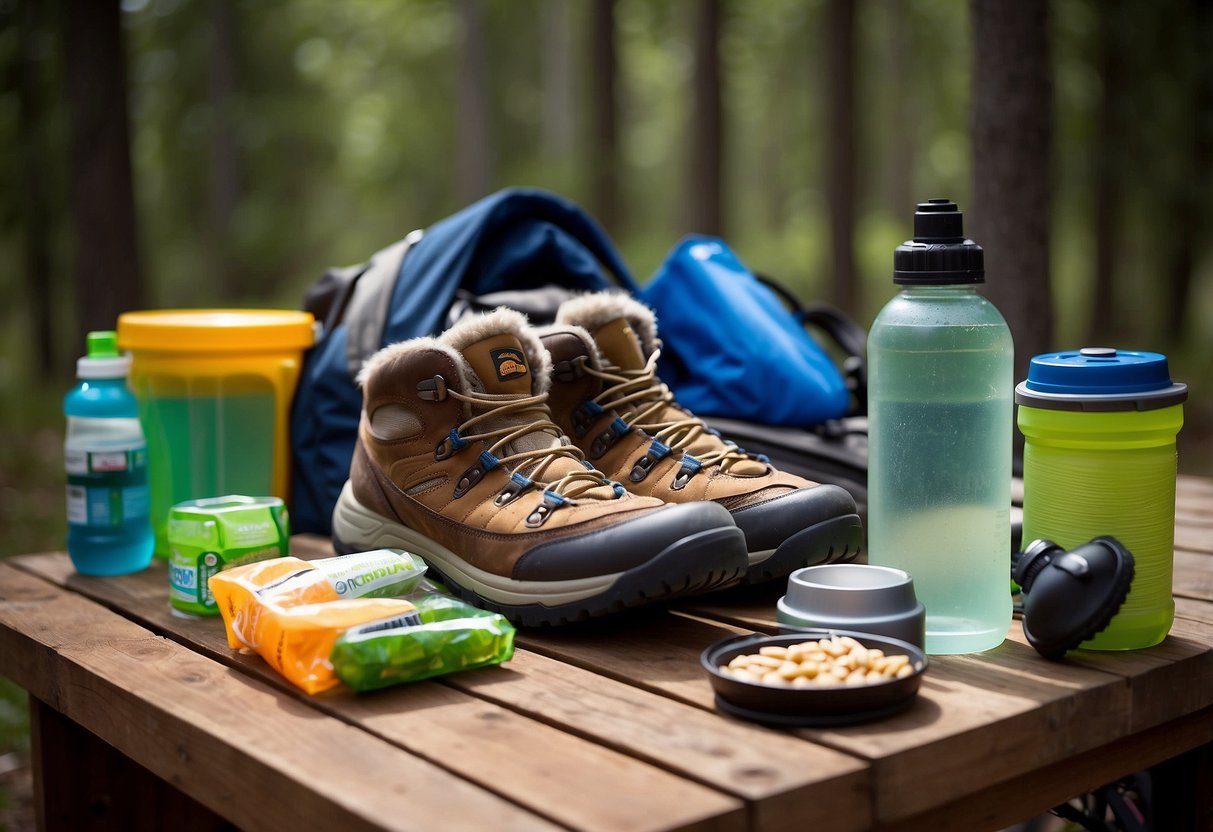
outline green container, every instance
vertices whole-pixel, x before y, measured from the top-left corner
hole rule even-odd
[[[1086,649],[1121,650],[1149,647],[1164,640],[1174,620],[1172,588],[1177,433],[1183,424],[1182,403],[1187,397],[1187,385],[1171,383],[1165,357],[1155,353],[1119,351],[1105,347],[1076,350],[1033,357],[1028,379],[1017,386],[1018,425],[1025,438],[1023,541],[1046,538],[1068,550],[1102,534],[1116,537],[1135,556],[1135,576],[1128,598],[1107,628],[1081,646]]]
[[[282,500],[275,497],[226,496],[182,502],[172,507],[168,516],[167,535],[170,549],[169,566],[170,606],[174,614],[185,616],[206,616],[220,613],[209,587],[209,578],[226,568],[288,555],[289,545],[289,517]]]
[[[201,309],[128,312],[120,315],[117,332],[120,347],[132,353],[130,384],[139,404],[139,416],[147,441],[151,520],[157,556],[169,557],[167,522],[170,509],[181,502],[227,494],[289,496],[290,466],[289,413],[305,350],[313,344],[313,318],[309,313],[283,310]]]

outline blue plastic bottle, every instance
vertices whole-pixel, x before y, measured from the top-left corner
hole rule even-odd
[[[149,514],[146,441],[139,422],[136,400],[126,384],[131,359],[118,353],[115,332],[93,332],[88,334],[88,355],[77,360],[78,385],[67,394],[63,403],[67,424],[65,447],[65,469],[67,476],[68,551],[75,568],[82,574],[103,576],[135,573],[149,566],[154,546]]]

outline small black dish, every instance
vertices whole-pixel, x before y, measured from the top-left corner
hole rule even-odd
[[[807,630],[793,634],[774,636],[755,634],[730,637],[705,649],[701,655],[701,663],[716,694],[716,703],[722,712],[737,717],[777,727],[824,727],[867,722],[893,715],[909,707],[917,693],[928,662],[926,654],[914,644],[884,636],[836,630]],[[866,647],[883,650],[886,655],[906,654],[915,672],[906,677],[875,684],[850,687],[808,688],[785,688],[744,681],[722,674],[718,668],[739,655],[754,653],[767,646],[787,647],[807,641],[836,636],[851,636]]]

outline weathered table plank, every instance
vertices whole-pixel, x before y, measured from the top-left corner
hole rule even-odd
[[[353,772],[399,756],[427,775],[426,792],[443,795],[418,809],[428,826],[439,804],[457,807],[459,820],[487,828],[544,828],[545,823],[606,832],[631,828],[792,829],[980,829],[1001,827],[1130,772],[1213,740],[1213,559],[1213,481],[1180,476],[1177,491],[1175,585],[1177,620],[1168,639],[1153,649],[1120,653],[1072,651],[1063,662],[1045,662],[1027,644],[1017,621],[1000,649],[968,656],[936,657],[911,710],[877,723],[827,730],[772,731],[720,716],[697,660],[702,648],[734,632],[775,631],[774,606],[782,586],[730,592],[563,629],[521,631],[516,658],[506,665],[361,696],[336,692],[309,699],[272,673],[259,658],[229,652],[217,620],[185,620],[169,614],[163,563],[144,574],[111,580],[78,577],[63,554],[17,558],[28,597],[59,593],[34,605],[83,607],[89,615],[48,628],[35,618],[33,636],[13,619],[16,608],[6,594],[16,570],[0,566],[0,625],[7,674],[9,647],[21,647],[18,671],[68,714],[126,752],[167,737],[170,752],[186,738],[195,765],[242,750],[233,743],[189,734],[214,732],[213,724],[176,725],[152,692],[167,699],[177,662],[209,668],[202,688],[218,674],[228,699],[243,701],[245,686],[266,697],[234,723],[255,719],[270,701],[277,720],[322,725],[327,736],[352,735],[372,750],[369,764],[359,759]],[[308,798],[345,828],[408,826],[398,809],[390,823],[334,786],[317,788]],[[290,749],[273,745],[246,766],[275,769],[269,781],[289,793],[305,788],[306,777],[272,757]],[[151,711],[153,729],[107,728],[96,690],[119,701],[119,719]],[[233,792],[223,774],[212,773],[199,792],[229,796],[251,817],[253,791]],[[305,829],[322,817],[278,799],[260,807]],[[296,536],[291,553],[310,559],[333,554],[326,538]],[[133,674],[141,655],[151,655],[156,682],[136,678],[133,691],[108,689]],[[161,748],[139,760],[185,786],[181,774]],[[191,692],[184,697],[196,711],[213,705],[216,695]],[[294,762],[311,776],[338,760]],[[400,806],[398,794],[382,796],[382,805]],[[139,636],[114,638],[113,627]],[[113,608],[109,613],[80,594]]]
[[[546,821],[358,729],[334,720],[317,720],[313,710],[271,688],[156,635],[90,601],[0,563],[0,648],[6,676],[168,782],[248,830],[409,829],[440,826],[452,805],[459,805],[463,818],[484,828],[525,830],[553,828]],[[391,773],[367,789],[367,772]]]
[[[1011,642],[977,657],[937,657],[924,680],[919,698],[907,713],[875,723],[842,729],[802,731],[799,735],[872,761],[877,820],[886,821],[921,812],[941,795],[957,796],[996,778],[1007,777],[1109,741],[1118,736],[1129,716],[1128,688],[1115,676],[1081,667],[1048,665],[1029,648]],[[706,708],[713,707],[711,690],[697,665],[699,651],[736,629],[688,617],[682,621],[662,620],[659,625],[599,633],[553,631],[523,635],[528,649]],[[1071,718],[1087,709],[1107,715],[1108,721],[1096,727]],[[1019,739],[1025,735],[1039,738],[1031,748],[1025,748]]]
[[[168,613],[164,564],[135,575],[101,579],[77,575],[61,554],[19,557],[17,565],[107,604],[118,604],[136,620],[224,663],[234,664],[323,712],[372,733],[485,788],[507,795],[527,808],[560,823],[587,830],[631,830],[672,828],[712,820],[716,828],[741,825],[743,803],[629,756],[432,681],[403,686],[365,696],[336,692],[309,699],[275,674],[258,657],[237,655],[228,649],[220,619],[182,619]],[[835,754],[843,774],[863,768]],[[487,669],[481,674],[509,673],[501,669]],[[630,800],[619,801],[619,792],[630,794]],[[535,749],[532,753],[518,754],[520,748]],[[551,793],[563,796],[553,802]]]
[[[867,765],[850,756],[780,733],[717,716],[521,649],[509,664],[510,674],[455,674],[446,683],[607,744],[753,802],[751,821],[754,829],[864,829],[871,825]],[[824,816],[819,808],[828,802],[838,809]]]
[[[1207,554],[1176,550],[1174,558],[1173,575],[1173,595],[1207,601],[1213,601],[1213,562]]]

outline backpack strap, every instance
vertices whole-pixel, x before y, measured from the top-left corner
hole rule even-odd
[[[408,252],[423,236],[423,230],[418,229],[410,233],[403,239],[374,254],[354,281],[349,298],[342,311],[346,329],[346,364],[351,378],[357,376],[366,360],[380,348],[386,322],[386,315],[395,285],[402,271],[404,259]],[[326,321],[326,330],[330,327]]]

